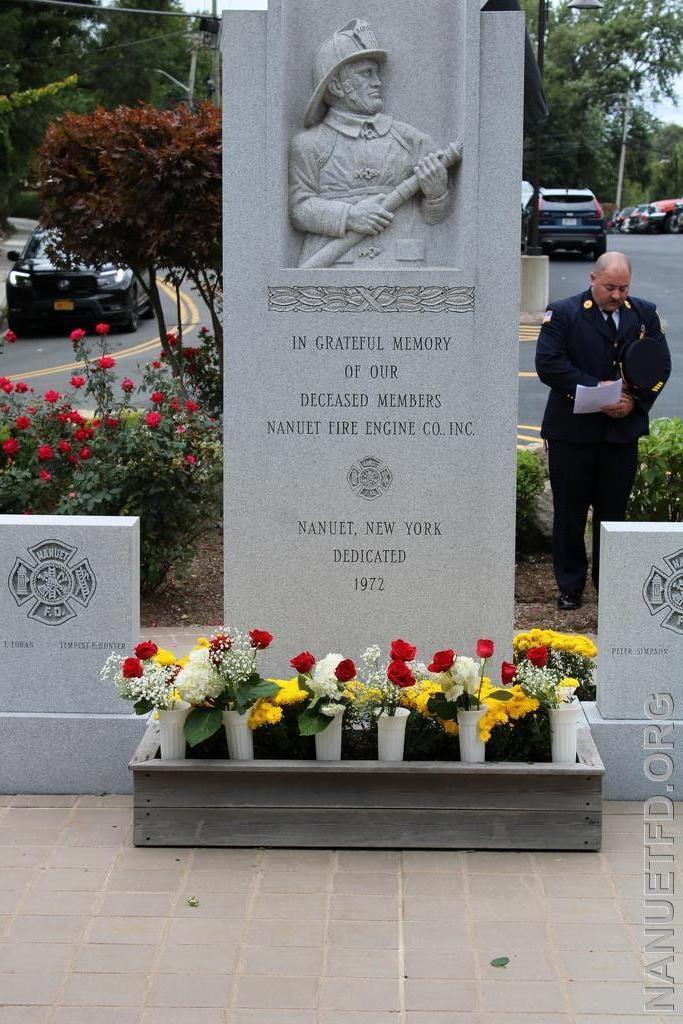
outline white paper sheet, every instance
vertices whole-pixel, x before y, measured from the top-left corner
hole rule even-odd
[[[592,387],[577,385],[575,395],[574,414],[583,414],[599,412],[606,406],[617,404],[621,396],[622,390],[622,380],[618,379],[607,384]]]

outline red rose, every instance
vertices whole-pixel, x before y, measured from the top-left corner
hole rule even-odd
[[[314,655],[307,651],[303,651],[291,659],[290,660],[290,664],[298,673],[305,674],[309,673],[313,667],[316,660]]]
[[[79,450],[78,454],[81,460],[86,460],[90,458],[91,454],[91,450],[86,444]]]
[[[75,440],[82,442],[90,440],[94,435],[94,431],[92,428],[84,427],[79,427],[74,431],[73,436]]]
[[[195,401],[191,399],[189,399],[184,402],[184,407],[187,412],[192,413],[197,412],[199,408],[199,404]]]
[[[343,659],[337,666],[335,670],[335,675],[339,682],[345,683],[355,678],[356,670],[354,663],[351,659]]]
[[[125,393],[130,393],[135,390],[136,385],[135,385],[134,381],[128,378],[125,378],[121,381],[120,386],[121,390]]]
[[[119,426],[119,420],[114,417],[107,416],[105,419],[105,423],[108,428],[113,429]]]
[[[413,685],[416,681],[411,671],[403,660],[392,660],[387,669],[387,678],[393,683],[402,689]]]
[[[78,463],[78,459],[76,455],[72,454],[70,454],[66,456],[66,457],[69,462],[74,465]]]
[[[110,325],[102,322],[95,325],[95,332],[101,336],[105,336],[109,334],[110,330]]]
[[[549,653],[548,648],[542,646],[528,649],[526,655],[528,660],[536,667],[541,668],[545,667],[548,661]]]
[[[48,471],[44,469],[39,469],[39,477],[42,481],[47,482],[52,481],[52,474]]]
[[[124,678],[141,678],[144,673],[143,665],[139,659],[135,657],[128,657],[123,661],[122,670],[122,674]]]
[[[17,335],[11,329],[7,329],[4,335],[4,340],[9,344],[14,344],[17,340]]]
[[[256,629],[249,631],[249,634],[251,645],[254,649],[261,650],[268,648],[273,639],[273,635],[269,632]]]
[[[48,444],[43,444],[38,446],[37,451],[37,456],[40,461],[47,461],[51,460],[54,456],[54,451],[52,447]]]
[[[84,425],[86,421],[84,417],[76,410],[71,410],[68,414],[68,420],[77,425]]]
[[[197,459],[195,455],[190,453],[185,456],[185,460],[186,464],[192,466],[197,463]]]
[[[58,401],[60,397],[60,393],[54,390],[49,390],[43,394],[43,399],[46,403],[53,404]]]
[[[451,649],[435,652],[431,664],[427,667],[430,672],[438,673],[447,672],[453,665],[455,658],[455,651]]]
[[[510,662],[503,661],[501,667],[501,677],[502,685],[507,686],[512,682],[516,675],[516,666]]]
[[[60,440],[57,445],[58,450],[63,454],[68,454],[71,450],[71,446],[69,442],[65,440]]]
[[[180,411],[181,405],[178,399],[174,398],[169,404],[171,409],[174,411]]]
[[[395,661],[411,661],[415,658],[417,651],[416,647],[401,639],[396,639],[391,643],[390,658]]]
[[[85,385],[86,381],[85,377],[76,375],[75,375],[70,378],[70,383],[73,388],[77,389],[82,387]]]
[[[20,448],[19,442],[14,438],[9,438],[3,442],[2,447],[4,453],[9,456],[13,455],[19,452]]]
[[[160,369],[162,365],[162,362],[158,360],[154,360],[150,364],[152,368],[156,369]]]
[[[22,381],[18,381],[15,386],[16,393],[25,393],[29,391],[29,385]]]
[[[69,338],[73,343],[77,343],[81,341],[86,335],[86,331],[80,328],[74,330],[70,333]]]
[[[151,401],[156,404],[160,404],[164,402],[166,396],[163,392],[159,391],[155,391],[151,393]]]
[[[10,394],[14,391],[14,384],[10,381],[8,381],[2,384],[1,388],[5,393]]]
[[[154,411],[149,413],[145,417],[145,423],[152,429],[157,429],[160,424],[162,420],[162,416],[158,412]]]
[[[481,638],[477,641],[476,650],[477,656],[481,659],[488,659],[494,654],[494,644],[492,640],[483,638]]]
[[[95,361],[97,366],[101,369],[105,370],[113,368],[117,364],[114,358],[108,355],[106,355],[99,358]]]
[[[176,333],[172,332],[167,332],[166,337],[168,344],[172,347],[178,345],[178,337]]]
[[[22,430],[29,429],[32,421],[29,417],[23,416],[18,416],[15,420],[15,425],[17,429]]]
[[[62,411],[57,413],[55,417],[57,421],[61,423],[65,423],[69,422],[69,417],[68,413]]]
[[[134,652],[137,658],[144,661],[154,657],[158,652],[158,647],[153,641],[143,641],[136,645],[134,649]]]

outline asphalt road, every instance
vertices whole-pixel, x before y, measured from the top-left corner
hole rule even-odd
[[[663,322],[672,355],[673,371],[670,379],[653,407],[652,417],[683,415],[683,235],[627,235],[608,235],[608,250],[623,251],[633,262],[632,293],[655,303]],[[535,341],[521,341],[519,363],[519,395],[518,436],[521,444],[540,436],[540,426],[547,397],[547,389],[537,378],[534,371]],[[581,292],[588,287],[592,263],[587,257],[568,254],[562,257],[550,257],[550,301]]]
[[[64,393],[70,390],[69,378],[80,369],[74,358],[72,345],[68,338],[70,328],[64,327],[44,336],[35,335],[4,347],[0,360],[0,376],[24,380],[41,393],[45,390],[54,389]],[[138,330],[133,333],[111,333],[107,339],[107,350],[117,361],[116,373],[119,380],[127,376],[137,381],[140,375],[139,367],[156,358],[160,350],[160,344],[157,321],[153,319],[141,321]],[[196,333],[199,326],[210,323],[202,305],[198,304],[196,295],[185,288],[181,293],[181,302],[184,343],[196,345]],[[168,286],[162,286],[164,310],[169,330],[174,328],[177,318],[174,294]],[[99,354],[98,340],[94,338],[87,342],[92,353]]]

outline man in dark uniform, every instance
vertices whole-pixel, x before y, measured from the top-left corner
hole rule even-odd
[[[646,300],[630,297],[631,265],[626,255],[610,251],[599,258],[590,277],[590,290],[550,304],[544,316],[536,353],[536,369],[540,380],[551,388],[540,433],[548,445],[550,479],[554,508],[553,537],[554,570],[559,589],[558,608],[569,611],[580,606],[587,575],[587,559],[584,538],[589,506],[593,508],[593,544],[592,577],[596,590],[599,582],[599,537],[601,521],[620,521],[624,518],[637,467],[638,438],[649,431],[648,411],[670,373],[670,357],[655,305]],[[650,346],[664,368],[656,387],[641,388],[623,383],[620,400],[596,413],[574,414],[574,400],[577,385],[594,387],[620,378],[620,364],[629,344],[639,340]]]

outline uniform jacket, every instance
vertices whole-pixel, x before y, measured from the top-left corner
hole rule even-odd
[[[350,206],[367,197],[385,195],[411,174],[419,159],[438,148],[433,140],[418,129],[383,114],[362,118],[330,108],[320,124],[295,136],[290,147],[289,170],[289,209],[292,225],[305,235],[300,262],[304,261],[324,246],[330,239],[344,237]],[[412,199],[395,213],[393,222],[380,235],[368,236],[337,262],[373,266],[406,266],[405,261],[420,263],[425,260],[424,223],[433,224],[443,220],[449,212],[450,197],[448,193],[437,200]]]
[[[636,406],[629,415],[618,420],[601,413],[574,415],[573,409],[576,385],[595,386],[602,380],[614,380],[620,377],[620,361],[626,344],[644,335],[642,343],[664,347],[667,359],[666,380],[670,371],[670,355],[654,303],[631,296],[620,309],[617,337],[614,342],[603,315],[589,291],[549,304],[539,336],[536,354],[536,368],[539,378],[551,388],[542,424],[541,436],[546,439],[588,443],[593,442],[628,443],[649,432],[648,412],[656,396],[649,392],[632,391]]]

